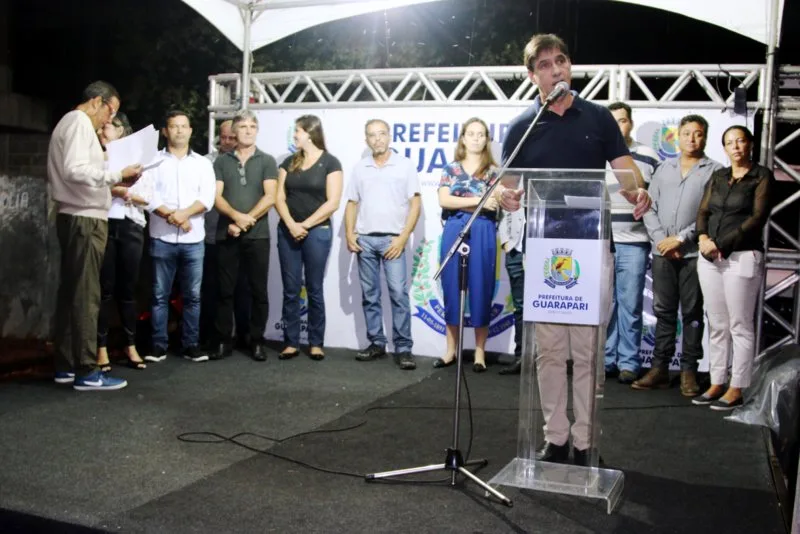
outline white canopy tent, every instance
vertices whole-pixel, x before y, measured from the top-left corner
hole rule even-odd
[[[226,37],[243,52],[242,85],[242,94],[247,95],[250,83],[249,79],[251,66],[250,59],[251,53],[257,49],[307,28],[331,21],[368,13],[416,4],[431,2],[440,0],[183,0],[207,19]],[[241,107],[247,107],[248,99],[243,97]]]

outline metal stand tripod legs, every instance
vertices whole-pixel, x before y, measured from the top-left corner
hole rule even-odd
[[[464,321],[466,303],[468,258],[470,250],[469,245],[462,242],[458,249],[460,257],[459,266],[459,296],[460,314],[456,350],[457,365],[454,409],[452,446],[446,449],[446,458],[444,463],[388,471],[365,475],[365,481],[372,481],[385,478],[442,470],[451,470],[451,478],[450,485],[455,486],[457,479],[457,474],[460,473],[477,484],[488,493],[494,496],[510,508],[513,504],[511,500],[469,471],[466,467],[475,465],[484,466],[488,464],[488,460],[482,459],[470,460],[465,462],[462,454],[458,447],[459,435],[461,387]]]

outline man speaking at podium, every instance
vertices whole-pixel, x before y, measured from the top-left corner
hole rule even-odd
[[[650,200],[644,188],[644,181],[631,156],[614,118],[606,108],[582,99],[575,92],[565,91],[563,95],[555,98],[526,139],[525,134],[534,118],[553,91],[560,92],[564,82],[569,85],[571,78],[571,64],[566,43],[554,34],[539,34],[533,36],[524,49],[524,59],[530,80],[538,87],[539,93],[532,106],[511,122],[503,147],[503,162],[507,161],[520,143],[520,150],[507,167],[515,168],[564,169],[605,169],[607,161],[614,170],[630,170],[635,178],[638,190],[625,198],[635,205],[634,214],[638,220],[649,208]],[[538,461],[565,463],[569,460],[570,425],[567,416],[567,384],[566,363],[570,356],[573,361],[573,407],[575,422],[571,428],[573,451],[573,462],[577,465],[587,465],[589,460],[593,389],[591,371],[597,341],[594,327],[537,322],[535,333],[537,348],[536,364],[544,426],[545,443],[535,456]],[[523,189],[513,190],[499,186],[497,194],[504,209],[511,211],[519,209]]]

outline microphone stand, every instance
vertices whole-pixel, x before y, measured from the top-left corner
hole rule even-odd
[[[468,260],[470,252],[470,246],[464,242],[471,227],[485,204],[493,194],[502,177],[508,169],[510,164],[515,158],[529,135],[544,113],[559,96],[555,98],[547,98],[516,146],[499,171],[494,181],[486,190],[468,221],[445,256],[434,276],[435,281],[439,279],[445,267],[456,253],[460,254],[459,269],[459,303],[460,315],[458,329],[456,352],[457,363],[455,395],[453,414],[453,424],[452,445],[446,449],[446,457],[444,463],[368,474],[364,477],[367,482],[385,478],[442,470],[451,470],[450,486],[455,486],[458,472],[477,484],[489,494],[493,495],[508,507],[512,507],[514,502],[469,471],[466,466],[478,465],[482,467],[488,465],[488,459],[478,459],[465,461],[458,445],[459,437],[461,389],[461,379],[463,375],[463,343],[464,321],[466,303]]]

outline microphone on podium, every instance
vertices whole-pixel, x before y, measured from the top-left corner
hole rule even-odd
[[[568,93],[570,88],[568,82],[562,81],[557,83],[545,100],[545,104],[548,105],[559,99]]]

